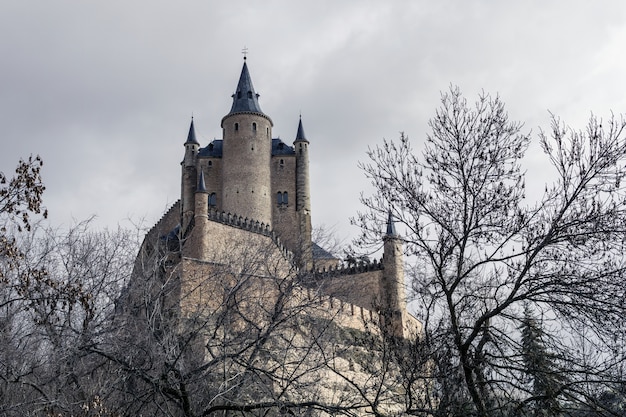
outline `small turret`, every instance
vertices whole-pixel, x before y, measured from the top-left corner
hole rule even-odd
[[[296,155],[296,211],[299,225],[300,267],[309,270],[313,267],[312,248],[312,230],[309,177],[309,163],[308,148],[309,142],[306,138],[304,131],[301,116],[300,118],[294,144]]]
[[[404,337],[404,327],[406,304],[402,242],[396,232],[393,217],[390,210],[388,217],[386,232],[384,238],[383,271],[380,289],[381,287],[382,316],[384,321],[383,325],[385,330],[390,336],[399,337]]]
[[[190,239],[189,244],[185,247],[189,249],[184,251],[185,255],[197,259],[204,259],[208,245],[208,240],[209,236],[208,229],[208,194],[205,181],[204,173],[201,169],[195,192],[195,203],[193,215],[193,221],[194,225],[190,235]]]
[[[183,163],[185,167],[190,166],[195,166],[195,161],[200,145],[196,138],[193,117],[192,117],[188,135],[186,142],[184,143],[185,149],[185,154]]]
[[[194,207],[194,196],[197,180],[196,160],[199,148],[199,143],[196,139],[193,117],[192,117],[188,134],[187,139],[184,144],[185,148],[184,158],[182,162],[181,199],[181,230],[180,228],[181,238],[185,236],[191,223],[193,217]]]

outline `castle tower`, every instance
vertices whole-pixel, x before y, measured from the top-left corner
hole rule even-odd
[[[247,218],[267,224],[271,227],[272,211],[272,199],[270,185],[271,137],[271,131],[273,124],[270,118],[262,112],[258,100],[259,95],[255,92],[245,59],[230,111],[222,120],[223,138],[223,162],[222,185],[223,195],[222,210]]]
[[[384,321],[383,326],[390,336],[400,337],[404,337],[404,320],[403,313],[405,309],[406,298],[405,294],[403,252],[402,243],[396,232],[391,212],[389,212],[387,226],[386,234],[383,239],[384,243],[383,264],[383,272],[380,285],[381,290],[382,316]]]
[[[199,148],[199,143],[196,139],[193,117],[192,118],[186,143],[184,143],[185,149],[184,159],[181,163],[182,168],[181,193],[181,237],[185,235],[193,217],[195,208],[194,199],[194,194],[196,189],[197,177],[196,161]]]
[[[208,194],[205,181],[204,173],[201,169],[195,193],[195,202],[193,214],[194,218],[194,224],[193,231],[191,235],[191,241],[189,245],[185,245],[184,250],[186,251],[185,256],[189,256],[198,259],[202,259],[208,246],[208,240],[210,237],[208,231]]]
[[[309,164],[308,147],[309,143],[305,136],[301,116],[300,118],[296,138],[294,142],[294,146],[296,154],[296,209],[298,221],[298,229],[300,256],[300,266],[306,270],[310,270],[313,266],[312,251],[312,236],[311,213],[309,176]]]

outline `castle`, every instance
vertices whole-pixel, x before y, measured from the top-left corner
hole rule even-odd
[[[414,339],[421,331],[421,324],[406,309],[402,244],[390,216],[383,237],[384,253],[382,261],[358,265],[346,265],[312,241],[309,144],[300,118],[292,146],[272,136],[273,121],[261,109],[245,58],[230,110],[221,120],[223,136],[202,147],[197,139],[192,118],[184,149],[181,178],[181,197],[146,235],[135,266],[135,282],[159,281],[149,291],[161,291],[168,286],[172,288],[166,297],[154,294],[151,299],[159,301],[161,310],[175,311],[189,323],[204,323],[197,326],[205,335],[196,361],[214,357],[207,339],[218,336],[225,340],[235,334],[246,340],[254,333],[266,340],[265,324],[274,321],[285,323],[287,319],[275,317],[288,309],[298,323],[283,330],[275,348],[296,335],[302,346],[308,332],[300,329],[301,323],[322,319],[338,328],[351,329],[362,334],[384,334],[396,339]],[[331,378],[316,364],[314,377],[331,385],[321,390],[316,398],[327,397],[329,401],[336,397],[338,378]],[[367,358],[355,372],[354,365],[345,365],[345,372],[367,373]],[[232,370],[232,379],[245,373],[240,363]],[[152,308],[144,301],[135,303],[145,310]],[[264,359],[279,368],[280,359]],[[307,382],[310,390],[312,376],[299,379]],[[229,346],[245,344],[241,339]],[[236,309],[237,319],[230,317]],[[247,397],[240,393],[236,400]],[[215,326],[210,333],[206,327]],[[226,342],[220,341],[223,351]],[[142,298],[136,294],[127,297]]]

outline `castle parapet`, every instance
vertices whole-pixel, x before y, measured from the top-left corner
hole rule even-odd
[[[376,259],[372,262],[360,263],[356,265],[350,265],[343,263],[336,266],[335,267],[331,266],[327,268],[325,267],[315,270],[314,274],[318,275],[327,276],[350,275],[363,273],[367,272],[383,270],[384,268],[382,259],[378,261]]]
[[[270,225],[260,221],[243,217],[229,212],[210,211],[208,214],[208,220],[234,227],[254,233],[270,237],[272,240],[280,250],[284,257],[290,261],[293,261],[295,257],[293,253],[285,247],[276,233],[272,231]]]

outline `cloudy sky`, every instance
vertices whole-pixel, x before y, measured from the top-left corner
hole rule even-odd
[[[142,0],[72,1],[1,0],[0,9],[0,171],[11,172],[19,158],[38,153],[44,160],[45,200],[53,223],[62,225],[96,214],[100,226],[113,226],[127,218],[153,223],[180,195],[180,163],[191,114],[202,146],[221,135],[220,120],[229,111],[242,63],[241,48],[248,47],[248,64],[262,109],[274,120],[274,134],[290,144],[294,140],[300,112],[310,146],[314,224],[334,227],[342,237],[356,233],[347,220],[359,209],[358,196],[369,187],[356,163],[364,160],[367,148],[406,132],[418,148],[443,91],[454,83],[472,100],[482,90],[502,96],[512,118],[524,122],[526,130],[549,128],[549,110],[572,126],[581,128],[592,111],[601,117],[626,110],[626,1],[564,1],[412,0],[378,1],[357,0],[275,1]],[[536,147],[530,149],[527,165],[530,174],[542,181],[543,157]]]

